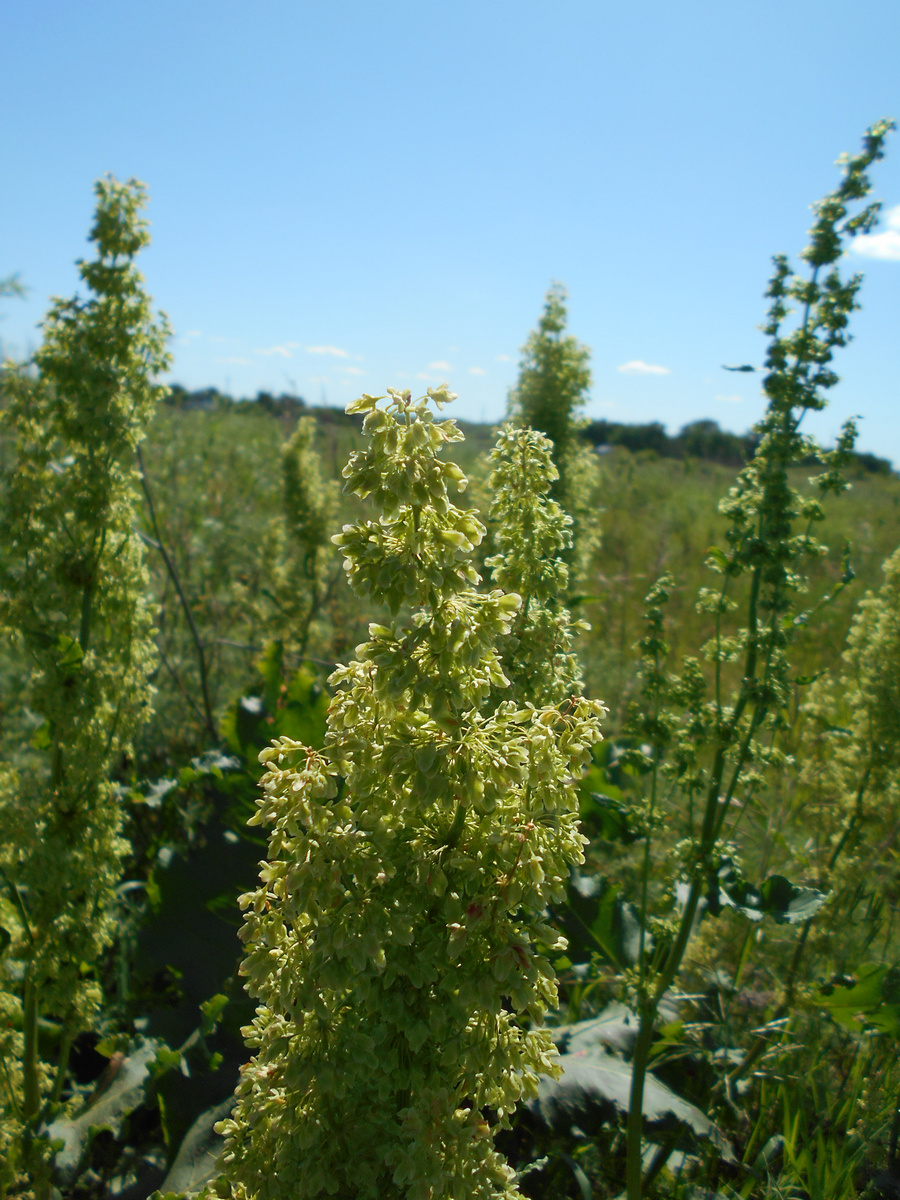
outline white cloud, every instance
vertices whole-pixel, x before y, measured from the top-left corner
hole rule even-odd
[[[214,361],[225,364],[246,365],[250,365],[251,360],[241,357],[228,357],[224,358],[219,358]]]
[[[641,360],[632,360],[617,367],[617,371],[629,374],[645,374],[662,375],[670,373],[670,369],[660,365],[648,364]]]
[[[428,371],[448,371],[452,370],[451,364],[443,360],[439,360],[434,362],[429,363],[427,367]]]
[[[468,369],[468,373],[472,375],[478,376],[482,376],[487,373],[485,369],[481,367],[477,366],[473,366]]]
[[[511,357],[505,354],[501,354],[496,356],[496,361],[501,362],[508,362],[512,361]]]
[[[293,349],[297,348],[299,344],[295,342],[290,342],[280,345],[276,345],[266,349],[255,349],[254,353],[265,356],[279,355],[285,358],[291,358]]]
[[[862,256],[883,260],[900,261],[900,204],[888,210],[884,218],[885,229],[879,232],[860,236],[852,240],[850,247],[851,251]]]
[[[210,335],[208,341],[216,343],[224,343],[228,340],[224,337],[216,335]]]
[[[339,368],[342,372],[358,376],[366,374],[366,371],[362,368],[354,366],[345,367]]]
[[[736,394],[726,395],[718,394],[713,397],[717,402],[730,403],[743,403],[745,399],[741,396]]]
[[[323,345],[321,346],[309,346],[305,347],[306,353],[315,354],[326,355],[334,357],[346,358],[350,356],[346,350],[330,345]]]

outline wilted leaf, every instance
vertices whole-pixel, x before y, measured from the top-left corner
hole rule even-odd
[[[783,876],[773,875],[763,883],[761,888],[766,913],[772,916],[777,923],[796,923],[810,919],[820,909],[827,899],[825,894],[811,888],[795,886]]]
[[[109,1085],[77,1118],[58,1118],[45,1130],[51,1140],[61,1140],[64,1144],[55,1156],[56,1167],[65,1175],[70,1175],[76,1168],[93,1134],[100,1130],[109,1130],[116,1136],[125,1117],[143,1102],[151,1066],[162,1046],[157,1040],[148,1040],[121,1059]]]

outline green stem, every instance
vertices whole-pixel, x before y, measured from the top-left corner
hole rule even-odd
[[[643,1091],[655,1021],[660,1001],[675,979],[688,944],[700,898],[700,884],[693,879],[675,942],[666,955],[651,996],[641,1011],[639,1032],[632,1065],[632,1075],[626,1138],[626,1156],[627,1200],[642,1200]],[[754,570],[750,593],[748,618],[749,634],[743,681],[734,711],[724,730],[717,730],[717,743],[695,865],[702,867],[714,844],[719,825],[720,791],[726,764],[726,753],[756,685],[758,627],[757,612],[762,571],[758,568]],[[735,772],[739,773],[747,754],[751,736],[761,717],[758,705],[749,732],[743,741]]]
[[[58,1104],[67,1075],[71,1050],[74,1040],[74,1032],[66,1031],[62,1037],[54,1082],[50,1093],[40,1113],[39,1123],[46,1121],[52,1114],[53,1108]]]
[[[182,607],[197,654],[203,705],[207,729],[214,740],[218,740],[218,732],[213,715],[209,692],[205,651],[176,568],[164,545],[158,523],[152,495],[140,447],[137,447],[136,452],[142,486],[147,503],[151,524],[155,535],[156,547],[161,555]]]
[[[639,989],[642,999],[643,995],[646,969],[645,935],[648,907],[648,894],[653,826],[657,795],[658,773],[658,747],[654,745],[651,781],[651,792],[648,813],[648,824],[642,864],[641,889],[639,960]],[[658,720],[658,700],[655,715]]]
[[[873,768],[870,762],[865,771],[858,787],[855,799],[853,813],[828,862],[828,871],[832,871],[838,859],[848,843],[849,839],[862,817],[863,813],[862,804]]]
[[[4,884],[17,910],[28,938],[32,943],[35,939],[34,934],[31,928],[26,907],[18,888],[6,873],[4,869],[0,866],[0,879]]]
[[[467,810],[464,801],[458,801],[456,811],[444,844],[448,848],[452,848],[456,846],[463,829]]]
[[[23,1005],[24,1027],[23,1072],[24,1100],[23,1115],[26,1123],[34,1125],[40,1111],[39,1067],[38,1046],[38,1028],[40,1008],[39,999],[39,992],[29,968],[24,987]]]
[[[667,955],[650,998],[640,1015],[640,1025],[632,1063],[632,1073],[626,1137],[626,1156],[627,1200],[642,1200],[643,1098],[645,1080],[654,1033],[654,1021],[661,999],[672,983],[677,973],[690,936],[700,897],[700,886],[695,882],[691,886],[676,941]]]
[[[654,1032],[652,1014],[644,1011],[641,1015],[641,1021],[632,1061],[632,1073],[626,1133],[627,1162],[626,1169],[626,1193],[628,1200],[641,1200],[643,1192],[642,1183],[643,1169],[642,1154],[643,1132],[643,1096],[645,1079]]]
[[[828,872],[832,871],[837,861],[847,844],[852,833],[862,816],[862,804],[873,766],[869,764],[864,773],[857,790],[854,811],[828,862]],[[808,918],[804,923],[796,944],[786,977],[784,1010],[785,1012],[793,1000],[796,979],[811,927],[812,918]]]

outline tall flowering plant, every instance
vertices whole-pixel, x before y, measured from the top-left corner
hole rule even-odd
[[[360,398],[348,411],[365,414],[366,448],[353,454],[344,472],[347,490],[369,499],[379,516],[350,525],[335,537],[354,591],[390,611],[389,624],[372,624],[355,660],[335,671],[326,742],[320,753],[283,737],[260,755],[268,770],[254,823],[272,827],[259,888],[244,897],[245,975],[260,1006],[247,1035],[255,1054],[243,1072],[233,1116],[220,1127],[227,1137],[220,1194],[256,1198],[336,1196],[356,1200],[517,1197],[514,1173],[493,1145],[493,1133],[536,1088],[539,1074],[558,1071],[543,1014],[557,1003],[556,982],[545,952],[560,944],[557,932],[544,921],[547,903],[562,898],[570,867],[583,859],[574,785],[600,735],[601,705],[573,693],[538,704],[513,698],[499,650],[523,608],[518,593],[479,591],[471,558],[485,531],[473,511],[456,507],[450,495],[465,490],[466,478],[441,452],[462,436],[453,421],[434,421],[431,409],[453,398],[445,386],[414,402],[408,391]]]

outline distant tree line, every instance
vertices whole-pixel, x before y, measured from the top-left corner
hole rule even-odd
[[[727,466],[740,467],[752,457],[759,443],[759,436],[753,432],[737,434],[721,429],[715,420],[705,419],[688,423],[675,435],[669,435],[661,422],[640,424],[620,423],[600,419],[589,422],[584,429],[584,435],[599,452],[616,447],[623,447],[632,452],[649,451],[660,457],[684,459],[693,458],[716,462]],[[893,471],[889,460],[864,452],[853,452],[857,468],[869,473],[889,474]]]
[[[621,423],[598,419],[585,424],[582,432],[585,439],[599,452],[620,446],[634,453],[649,451],[660,457],[680,459],[691,458],[715,462],[730,467],[740,467],[752,457],[758,445],[758,436],[752,432],[737,434],[722,429],[714,419],[704,419],[688,423],[676,434],[670,436],[661,422],[640,423]],[[237,399],[212,387],[192,391],[174,383],[165,402],[171,406],[188,409],[213,410],[251,404],[281,419],[296,419],[303,415],[313,416],[325,424],[359,424],[342,410],[326,406],[310,406],[302,397],[287,393],[277,395],[261,390],[251,399]],[[893,468],[890,460],[865,452],[853,452],[857,469],[868,473],[890,474]]]
[[[297,419],[302,416],[314,416],[321,424],[360,425],[360,421],[348,415],[344,410],[327,406],[310,406],[303,397],[288,393],[276,395],[260,390],[253,398],[236,398],[213,387],[190,390],[179,384],[172,384],[164,403],[175,408],[209,411],[245,407],[248,412],[262,410],[278,418],[287,419]]]

